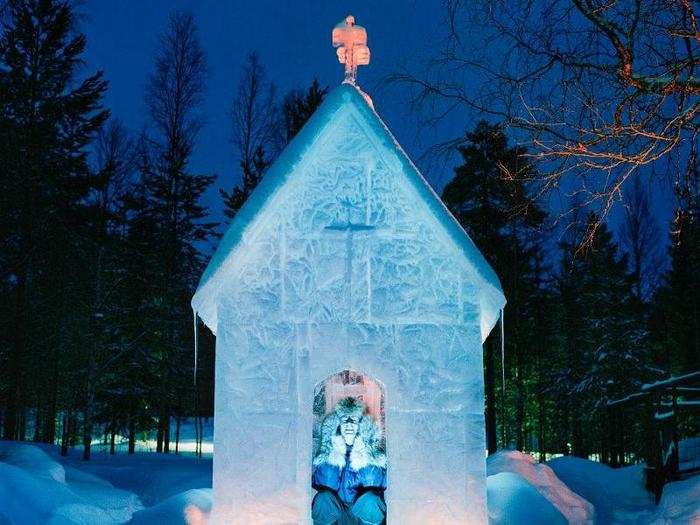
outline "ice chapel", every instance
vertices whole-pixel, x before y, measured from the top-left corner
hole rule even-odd
[[[370,60],[365,38],[345,40],[334,32],[339,57],[346,67],[346,80],[326,96],[321,106],[275,162],[230,225],[204,273],[191,303],[195,312],[216,335],[213,523],[227,524],[311,524],[313,433],[320,417],[342,396],[360,396],[383,431],[388,461],[387,521],[390,525],[487,524],[482,343],[495,324],[505,300],[496,274],[396,141],[354,79],[356,67]]]

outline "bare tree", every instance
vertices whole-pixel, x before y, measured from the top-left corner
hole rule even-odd
[[[242,180],[240,186],[234,187],[230,193],[223,190],[221,192],[225,205],[225,212],[228,217],[232,218],[260,180],[271,159],[276,156],[283,140],[275,87],[267,78],[265,70],[256,52],[250,52],[242,71],[242,77],[235,95],[231,111],[232,133],[232,142],[239,160]]]
[[[129,131],[119,119],[111,117],[98,133],[94,147],[94,160],[92,164],[93,184],[93,191],[91,195],[91,202],[104,208],[109,211],[113,211],[119,204],[119,198],[133,181],[132,177],[136,166],[136,144]]]
[[[152,292],[159,309],[152,318],[156,374],[158,381],[154,395],[159,414],[157,437],[157,452],[169,452],[171,414],[177,395],[176,390],[185,388],[181,379],[189,368],[189,324],[183,320],[191,315],[188,299],[202,269],[202,259],[196,245],[212,234],[214,224],[206,222],[207,210],[199,201],[215,177],[189,173],[189,161],[203,122],[201,111],[207,69],[205,55],[201,46],[195,21],[190,13],[176,12],[170,15],[166,29],[161,35],[153,73],[147,86],[146,102],[156,132],[149,145],[147,169],[142,175],[147,188],[151,219],[155,218],[151,261],[155,288]]]
[[[202,125],[202,118],[198,111],[201,104],[205,86],[206,68],[206,59],[200,44],[194,17],[189,13],[175,13],[170,16],[166,30],[160,37],[158,53],[155,62],[155,69],[146,90],[146,103],[165,150],[163,157],[168,164],[166,168],[173,174],[184,169],[191,153],[195,139]]]
[[[624,219],[621,225],[620,236],[622,246],[629,257],[629,261],[634,282],[634,292],[638,300],[643,301],[648,300],[656,285],[660,272],[660,266],[663,250],[660,232],[651,211],[647,191],[643,186],[642,178],[636,177],[629,188],[625,190],[623,198]]]
[[[682,165],[687,158],[687,145],[696,141],[700,120],[700,79],[696,73],[700,50],[700,31],[698,27],[698,2],[685,0],[483,0],[477,2],[445,0],[450,41],[422,73],[405,72],[392,76],[415,87],[415,102],[439,104],[428,106],[433,115],[464,108],[501,120],[514,129],[535,159],[541,160],[539,184],[542,192],[559,187],[567,175],[579,176],[583,204],[595,204],[602,220],[621,194],[623,185],[643,167],[666,159]],[[681,173],[682,166],[666,170]]]

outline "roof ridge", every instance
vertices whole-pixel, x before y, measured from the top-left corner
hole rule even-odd
[[[488,306],[496,310],[501,308],[505,302],[498,277],[466,232],[453,216],[396,139],[376,111],[368,95],[354,84],[343,83],[331,92],[312,116],[269,168],[258,185],[235,216],[221,239],[204,272],[192,301],[193,310],[199,311],[204,302],[204,289],[213,286],[214,291],[221,287],[215,281],[230,254],[241,241],[251,222],[270,202],[272,198],[288,181],[288,176],[293,173],[333,119],[333,115],[340,111],[345,103],[352,103],[380,141],[389,151],[393,151],[412,185],[451,239],[458,247],[488,292]],[[203,315],[204,322],[215,330]]]

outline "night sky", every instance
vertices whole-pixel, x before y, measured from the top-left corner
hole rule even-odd
[[[331,42],[331,29],[349,13],[354,15],[358,24],[367,27],[372,57],[371,64],[360,69],[358,83],[373,99],[376,108],[413,160],[423,169],[433,185],[440,187],[451,177],[452,165],[438,169],[421,160],[425,150],[434,143],[460,134],[469,124],[456,116],[437,129],[421,127],[411,113],[400,88],[384,86],[381,81],[388,74],[412,61],[421,61],[444,34],[442,19],[444,12],[440,1],[411,0],[402,2],[351,1],[312,1],[246,0],[242,1],[128,0],[120,1],[92,0],[80,6],[83,16],[80,28],[88,37],[87,70],[103,69],[110,85],[105,104],[131,131],[138,132],[145,123],[144,87],[151,72],[158,34],[162,32],[171,10],[187,10],[195,15],[209,67],[207,90],[203,111],[206,122],[194,152],[192,171],[199,173],[215,173],[220,178],[207,196],[207,202],[216,214],[220,214],[221,202],[216,189],[220,187],[230,188],[238,179],[237,163],[231,143],[231,128],[228,115],[239,80],[240,70],[250,50],[256,50],[281,95],[293,88],[306,88],[316,76],[323,86],[335,87],[343,80],[343,68],[338,63]]]
[[[144,88],[152,68],[158,35],[163,31],[169,13],[175,10],[191,11],[196,18],[209,69],[203,115],[206,121],[195,150],[191,166],[193,172],[218,175],[218,180],[204,198],[217,220],[222,218],[218,188],[230,189],[240,178],[231,141],[231,128],[228,116],[239,79],[239,73],[249,51],[256,50],[281,95],[294,88],[306,88],[316,76],[323,86],[335,87],[342,81],[343,72],[331,44],[331,29],[349,13],[354,15],[358,24],[367,27],[372,57],[371,65],[360,69],[359,84],[373,99],[375,107],[409,155],[438,192],[450,178],[458,159],[442,159],[442,163],[424,155],[431,145],[458,136],[473,125],[479,116],[453,113],[436,127],[425,127],[411,110],[405,88],[387,85],[381,80],[401,68],[420,71],[420,64],[436,53],[445,37],[444,8],[440,0],[406,0],[399,2],[306,0],[197,0],[91,0],[81,5],[82,18],[80,29],[88,36],[87,73],[102,68],[110,84],[105,104],[133,132],[139,132],[145,124]],[[669,188],[655,183],[652,204],[664,233],[673,206]],[[561,206],[566,196],[552,195],[549,205],[553,210]],[[618,230],[619,207],[612,216],[613,230]]]

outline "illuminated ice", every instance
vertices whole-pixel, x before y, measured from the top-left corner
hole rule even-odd
[[[389,487],[386,493],[389,524],[486,523],[486,493],[482,340],[489,334],[505,301],[496,275],[409,160],[359,90],[345,83],[332,93],[271,169],[233,222],[207,268],[192,303],[202,320],[217,334],[214,457],[214,522],[219,523],[310,523],[313,404],[315,386],[339,371],[352,370],[368,375],[384,387]]]

